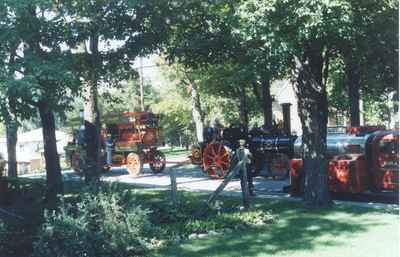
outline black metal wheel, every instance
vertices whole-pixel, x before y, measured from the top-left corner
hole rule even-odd
[[[155,173],[161,173],[164,169],[166,165],[166,161],[165,154],[160,151],[157,150],[152,153],[152,157],[149,164],[150,167],[154,174]]]

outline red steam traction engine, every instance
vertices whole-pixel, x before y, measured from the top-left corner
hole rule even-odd
[[[120,115],[116,115],[111,119],[117,119],[119,122],[111,122],[106,125],[106,131],[102,132],[103,140],[103,157],[106,170],[112,167],[120,167],[125,165],[130,174],[135,175],[139,175],[143,169],[143,164],[149,163],[151,170],[155,173],[162,172],[165,167],[165,156],[161,151],[157,150],[157,146],[162,145],[163,141],[162,132],[158,125],[159,116],[150,112],[127,112]],[[82,152],[82,148],[75,144],[74,147],[69,146],[71,165],[74,170],[78,172],[82,170]],[[109,163],[105,163],[107,151],[111,154]]]
[[[382,127],[369,127],[357,127],[347,128],[345,132],[333,133],[328,133],[327,140],[327,153],[329,162],[328,167],[328,184],[331,192],[346,193],[360,193],[369,191],[374,192],[390,191],[399,192],[399,131],[386,130]],[[294,145],[294,152],[295,158],[291,160],[291,188],[292,194],[297,195],[301,194],[303,190],[304,177],[303,170],[303,160],[299,159],[301,152],[301,138],[298,138]]]

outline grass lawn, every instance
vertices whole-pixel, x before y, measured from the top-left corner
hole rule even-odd
[[[165,149],[161,150],[166,156],[167,159],[171,158],[180,157],[188,157],[191,153],[191,149],[187,150],[183,148],[177,148],[173,149]]]
[[[346,205],[338,205],[326,210],[312,210],[304,208],[301,203],[295,202],[261,199],[253,199],[252,204],[252,209],[249,213],[272,215],[276,217],[273,222],[262,225],[237,228],[219,235],[208,235],[200,239],[187,239],[177,242],[171,241],[158,250],[150,252],[149,256],[160,257],[178,256],[187,257],[204,257],[208,256],[223,257],[255,256],[326,257],[394,257],[399,256],[399,215],[395,211],[376,210]],[[207,217],[199,218],[194,215],[203,205],[208,196],[207,194],[179,192],[180,205],[175,211],[169,203],[169,191],[161,190],[136,188],[129,185],[118,185],[121,190],[132,190],[134,194],[134,202],[152,211],[151,216],[152,223],[163,229],[165,235],[172,235],[185,234],[184,238],[193,233],[205,233],[206,231],[229,227],[244,221],[246,217],[239,209],[242,199],[233,197],[220,197],[219,202],[221,207],[219,211],[213,210]],[[19,202],[23,205],[26,212],[21,212],[16,208],[10,208],[14,212],[25,217],[25,222],[30,223],[30,230],[26,231],[27,227],[18,229],[33,234],[42,219],[38,213],[38,202],[43,192],[36,184],[44,184],[41,180],[32,181],[25,179],[20,183],[33,185],[36,191],[35,197],[25,190],[24,197]],[[72,200],[79,195],[82,184],[70,181],[65,183],[66,198]],[[0,219],[17,224],[21,227],[21,221],[0,214]]]
[[[254,208],[272,212],[277,218],[277,223],[241,231],[236,231],[232,233],[219,236],[210,236],[201,239],[189,240],[183,243],[173,245],[159,252],[154,256],[165,257],[169,256],[196,257],[214,256],[218,257],[255,256],[319,257],[399,257],[399,214],[347,206],[336,206],[328,210],[310,210],[303,208],[301,204],[297,203],[266,200],[256,200]]]

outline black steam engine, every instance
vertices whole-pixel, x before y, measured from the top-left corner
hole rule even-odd
[[[290,134],[290,105],[283,105],[283,113],[284,118],[283,127],[275,126],[268,128],[254,128],[248,132],[244,127],[239,126],[235,127],[223,128],[217,127],[205,129],[204,137],[205,141],[202,146],[193,147],[191,159],[193,163],[202,165],[203,171],[213,178],[223,178],[227,173],[231,166],[231,158],[234,152],[238,147],[238,141],[242,139],[246,140],[247,145],[252,155],[252,168],[256,175],[270,176],[274,178],[284,178],[288,177],[290,169],[290,161],[293,156],[293,145],[297,137]]]
[[[253,156],[253,162],[256,175],[270,176],[274,178],[278,178],[282,179],[288,177],[290,169],[290,161],[294,153],[294,142],[297,137],[285,132],[283,129],[267,130],[258,129],[254,129],[249,133],[248,142],[249,149]]]

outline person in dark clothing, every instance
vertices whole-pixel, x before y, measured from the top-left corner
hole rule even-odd
[[[105,143],[107,156],[106,154],[106,162],[108,166],[111,166],[112,162],[112,158],[113,144],[113,140],[111,134],[107,134],[107,137]]]
[[[244,187],[244,183],[248,183],[249,192],[251,196],[255,195],[254,189],[253,176],[253,170],[251,164],[252,153],[246,148],[246,142],[244,139],[240,139],[239,142],[239,148],[237,149],[238,155],[239,160],[242,160],[246,155],[247,157],[246,169],[247,171],[247,181],[244,181],[243,176],[243,170],[241,169],[239,173],[240,178],[241,182],[241,187],[243,188]]]
[[[203,131],[203,138],[205,143],[208,143],[212,141],[213,140],[214,130],[212,127],[205,127]]]

